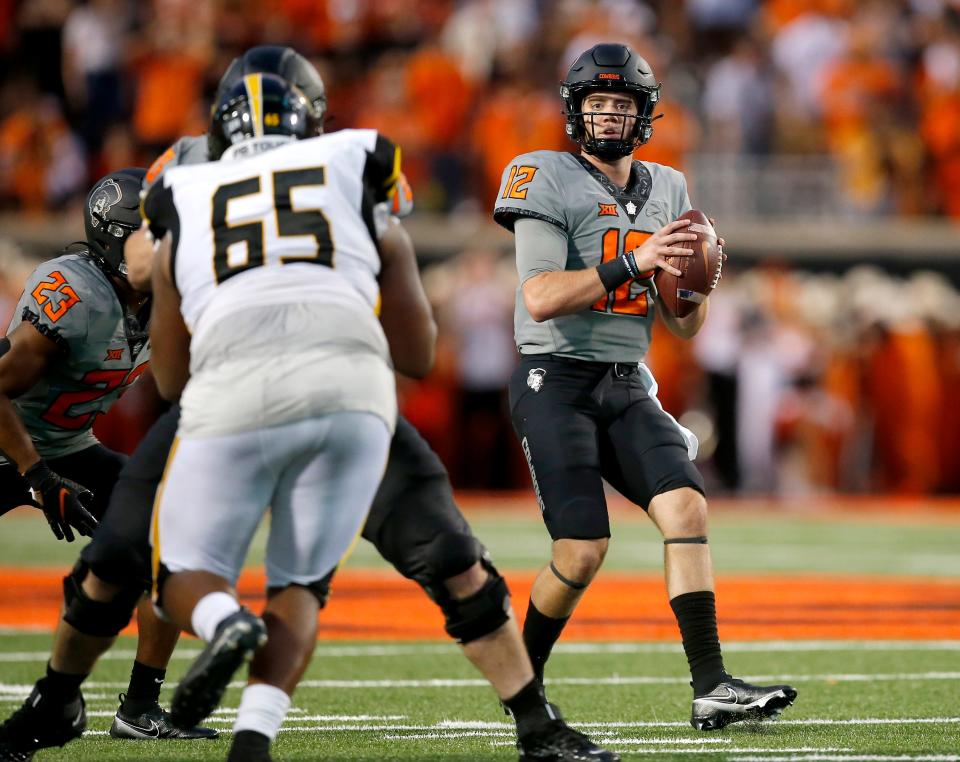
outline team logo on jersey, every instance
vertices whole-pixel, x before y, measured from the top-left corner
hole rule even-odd
[[[598,202],[599,208],[598,217],[607,216],[619,216],[618,208],[616,203],[606,203]]]
[[[117,349],[107,349],[106,355],[103,362],[118,361],[123,360],[123,348]]]
[[[633,201],[628,201],[628,203],[624,206],[628,214],[632,219],[637,213],[638,209],[636,205]]]
[[[527,385],[535,392],[539,392],[543,385],[546,372],[543,368],[534,368],[529,371],[527,381]]]
[[[121,200],[122,196],[121,190],[117,182],[111,178],[106,180],[94,190],[90,197],[89,208],[92,225],[98,228],[102,219],[106,217],[110,209]]]

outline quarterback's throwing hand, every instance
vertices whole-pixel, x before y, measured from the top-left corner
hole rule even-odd
[[[681,219],[670,222],[652,235],[640,246],[631,252],[635,260],[638,269],[642,272],[660,268],[676,276],[681,276],[681,271],[674,267],[667,261],[666,257],[687,256],[692,256],[694,252],[692,248],[683,248],[679,245],[698,239],[695,234],[683,231],[691,222],[686,219]]]
[[[73,542],[75,538],[72,530],[76,529],[81,535],[91,536],[98,524],[97,520],[86,508],[93,500],[92,492],[72,481],[56,474],[42,459],[25,472],[24,475],[41,507],[50,526],[57,539]]]

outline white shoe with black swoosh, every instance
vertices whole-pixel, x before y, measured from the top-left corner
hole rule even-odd
[[[789,685],[756,686],[739,679],[732,678],[721,682],[712,691],[694,698],[692,707],[691,724],[695,729],[706,731],[719,729],[737,721],[776,719],[786,707],[792,704],[797,695],[797,691]]]
[[[109,731],[109,736],[116,739],[153,740],[175,739],[180,740],[205,740],[217,738],[219,734],[215,729],[199,726],[187,729],[181,729],[174,725],[169,714],[158,703],[137,716],[123,712],[124,694],[120,694],[121,707],[119,707]]]

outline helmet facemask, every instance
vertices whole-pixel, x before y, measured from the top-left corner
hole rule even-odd
[[[652,122],[657,118],[653,114],[659,98],[659,85],[655,88],[610,89],[611,91],[628,95],[637,103],[637,114],[629,114],[622,112],[584,110],[583,105],[589,97],[604,90],[595,87],[593,83],[579,83],[573,86],[561,85],[561,94],[568,105],[566,131],[568,136],[581,145],[585,152],[605,160],[612,160],[633,154],[635,149],[649,140],[653,132]],[[596,137],[606,127],[601,123],[605,117],[614,117],[620,120],[620,134],[615,137]]]

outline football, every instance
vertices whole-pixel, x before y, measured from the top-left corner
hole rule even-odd
[[[700,210],[693,209],[678,217],[692,221],[685,231],[697,234],[697,240],[675,244],[679,248],[691,248],[695,251],[692,257],[666,257],[667,261],[681,272],[681,276],[677,276],[658,268],[654,279],[658,294],[670,314],[676,317],[685,317],[694,311],[712,291],[719,279],[722,265],[717,235],[707,216]]]

